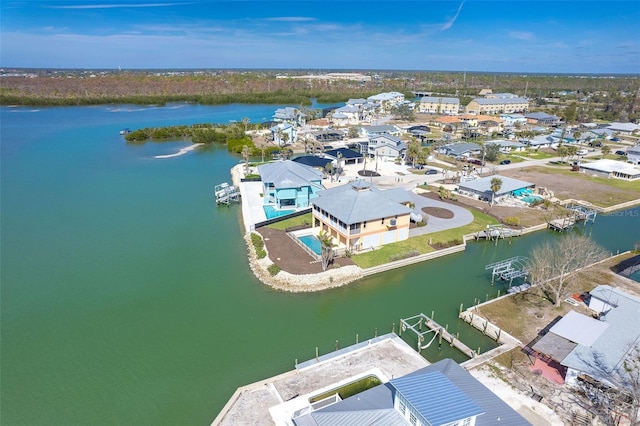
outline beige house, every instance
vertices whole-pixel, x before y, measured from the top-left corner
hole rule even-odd
[[[528,111],[529,107],[529,102],[527,99],[508,94],[499,94],[495,95],[488,95],[492,97],[474,99],[466,106],[466,112],[472,114],[489,114],[520,113]]]
[[[320,232],[326,232],[333,238],[339,249],[345,249],[355,252],[377,248],[385,244],[406,240],[409,236],[410,216],[412,211],[408,206],[410,202],[407,192],[403,190],[379,190],[363,180],[358,180],[344,185],[324,190],[318,193],[318,197],[312,200],[313,227],[316,234]]]
[[[442,97],[421,97],[418,108],[420,112],[434,114],[457,115],[459,112],[460,106],[460,102],[458,98]]]

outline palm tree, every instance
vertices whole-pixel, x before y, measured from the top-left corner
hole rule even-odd
[[[334,247],[336,247],[330,234],[324,231],[322,231],[317,235],[321,245],[322,267],[323,271],[325,271],[330,263],[333,261],[334,255]]]
[[[244,160],[245,164],[245,175],[248,175],[249,171],[249,147],[246,145],[244,145],[242,151],[242,156]]]
[[[494,203],[496,193],[501,189],[502,183],[503,183],[501,179],[497,177],[493,177],[490,182],[490,188],[492,192],[492,196],[491,205],[495,204]]]

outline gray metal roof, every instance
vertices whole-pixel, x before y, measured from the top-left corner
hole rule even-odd
[[[298,188],[306,186],[317,186],[317,182],[322,180],[323,173],[311,167],[290,160],[274,162],[258,166],[258,172],[260,175],[263,183],[273,183],[276,189],[291,188]]]
[[[477,144],[473,143],[466,143],[463,142],[459,143],[455,143],[443,145],[442,148],[446,151],[451,155],[461,155],[468,152],[478,151],[481,150],[481,146]]]
[[[432,103],[453,104],[459,104],[460,102],[458,98],[446,97],[424,97],[420,98],[420,103]]]
[[[312,200],[311,203],[326,211],[347,225],[396,216],[411,214],[411,209],[395,201],[391,198],[385,195],[385,191],[379,191],[368,187],[361,179],[354,182],[325,190],[318,193],[318,197]]]
[[[385,384],[377,386],[332,405],[325,407],[293,421],[298,426],[346,426],[357,425],[404,426],[408,424],[393,408],[397,380],[404,380],[406,385],[413,383],[423,383],[408,393],[422,400],[424,392],[431,392],[435,399],[423,401],[425,404],[436,406],[427,410],[437,410],[440,405],[448,407],[448,411],[458,419],[471,412],[482,413],[476,419],[476,426],[494,426],[498,424],[513,426],[531,425],[530,423],[460,366],[451,359],[445,359]],[[442,376],[448,382],[447,389],[455,388],[459,391],[452,393],[450,398],[442,398],[435,386],[437,382],[426,382],[431,377],[443,381]],[[459,411],[456,401],[469,401],[475,406],[472,412],[469,408]]]
[[[501,147],[522,148],[526,146],[526,145],[520,142],[511,141],[503,140],[492,140],[486,142],[485,145],[493,144],[497,145]]]
[[[610,325],[574,311],[570,311],[550,329],[550,332],[562,337],[568,340],[582,345],[591,346]]]
[[[640,344],[640,299],[615,288],[605,285],[600,285],[590,292],[591,297],[607,302],[614,307],[601,316],[600,320],[608,324],[608,329],[599,336],[591,346],[579,345],[562,361],[563,365],[585,373],[598,380],[624,387],[626,373],[624,371],[623,362],[635,345]]]
[[[528,118],[539,120],[559,120],[560,118],[554,115],[551,115],[547,113],[541,112],[534,112],[532,113],[526,114],[525,117]]]
[[[530,102],[526,99],[522,98],[478,98],[474,99],[479,105],[493,105],[514,104],[527,104]]]
[[[504,195],[516,190],[535,186],[535,184],[504,176],[494,175],[466,182],[461,182],[458,186],[462,189],[468,190],[479,193],[486,193],[487,195],[491,195],[491,180],[496,177],[502,180],[502,184],[500,189],[496,194],[496,196]]]
[[[410,375],[391,380],[391,383],[404,398],[417,410],[420,415],[432,425],[441,425],[482,414],[483,410],[444,375],[439,370],[418,375]]]

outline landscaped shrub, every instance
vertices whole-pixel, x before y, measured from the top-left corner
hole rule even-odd
[[[503,223],[510,226],[519,226],[520,224],[520,218],[518,217],[506,217],[503,219]]]
[[[266,256],[266,252],[264,248],[264,242],[262,238],[259,234],[255,233],[251,233],[251,240],[256,252],[256,256],[260,259],[264,258]]]
[[[280,268],[275,264],[271,264],[267,269],[271,276],[275,276],[276,275],[280,272]]]

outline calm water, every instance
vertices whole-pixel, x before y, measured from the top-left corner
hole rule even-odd
[[[161,109],[129,106],[35,109],[1,108],[1,339],[1,425],[209,424],[237,387],[293,368],[294,361],[314,358],[316,345],[322,354],[354,342],[356,333],[361,340],[387,332],[402,318],[435,310],[436,320],[446,323],[473,347],[490,348],[492,344],[456,321],[458,307],[495,293],[483,265],[511,256],[526,255],[533,244],[554,235],[543,232],[513,240],[513,244],[471,244],[466,252],[362,280],[347,287],[318,294],[288,294],[270,290],[255,279],[248,269],[238,206],[215,207],[213,185],[229,180],[229,169],[240,160],[220,148],[193,152],[177,158],[153,159],[154,155],[176,152],[185,143],[127,145],[118,133],[123,128],[240,120],[247,115],[255,123],[271,116],[276,106],[215,106],[172,105]],[[610,250],[628,250],[640,237],[640,208],[598,218],[595,226],[585,229]],[[445,349],[439,354],[434,344],[427,356],[434,358],[458,355]]]

